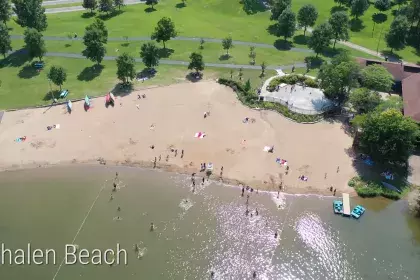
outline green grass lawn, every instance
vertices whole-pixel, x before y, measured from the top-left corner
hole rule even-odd
[[[53,5],[44,6],[46,10],[47,9],[58,8],[67,7],[82,6],[82,1],[78,3],[69,3]]]
[[[49,57],[45,57],[46,69],[38,73],[30,64],[23,55],[18,56],[11,56],[7,61],[3,61],[0,70],[0,75],[2,82],[0,89],[0,109],[21,108],[27,106],[50,104],[51,100],[51,96],[49,93],[49,84],[46,75],[46,70],[53,65],[63,65],[67,71],[67,80],[63,87],[70,90],[69,98],[74,99],[83,97],[86,95],[93,96],[102,95],[113,89],[118,82],[116,75],[116,65],[115,61],[103,61],[103,66],[100,71],[95,69],[91,61],[84,59],[76,59]],[[185,76],[190,72],[183,66],[162,65],[157,68],[158,72],[154,78],[144,82],[134,82],[134,87],[146,87],[152,85],[166,85],[174,83],[187,81]],[[230,77],[230,69],[220,68],[209,68],[204,71],[204,78],[215,79],[219,77]],[[253,87],[260,85],[263,81],[259,78],[260,70],[244,70],[243,80],[250,79]],[[139,63],[136,70],[140,72],[144,68]],[[267,71],[267,76],[275,75],[275,71]],[[232,75],[237,78],[238,70]],[[53,90],[58,90],[58,87],[52,85]]]

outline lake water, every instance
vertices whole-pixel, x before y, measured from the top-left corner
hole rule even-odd
[[[210,279],[210,273],[214,271],[214,279],[252,279],[255,270],[258,279],[419,279],[420,271],[420,221],[411,218],[406,214],[407,206],[405,201],[392,202],[381,199],[370,200],[352,199],[352,206],[360,203],[368,209],[359,221],[332,214],[332,197],[281,195],[259,192],[247,193],[241,198],[241,188],[223,186],[207,182],[201,186],[201,177],[197,177],[197,186],[193,194],[189,176],[122,167],[94,166],[62,166],[0,173],[0,242],[13,249],[24,248],[29,243],[35,248],[54,248],[57,253],[57,263],[46,265],[0,265],[0,279],[62,280],[90,279]],[[63,258],[65,244],[77,244],[78,248],[101,249],[116,248],[117,242],[128,251],[128,265],[60,265]],[[112,191],[115,172],[119,172],[117,192]],[[246,197],[250,195],[247,214]],[[150,225],[153,221],[155,230],[150,232]],[[138,250],[133,249],[137,243]]]

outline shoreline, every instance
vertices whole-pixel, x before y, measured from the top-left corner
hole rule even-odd
[[[77,165],[82,166],[90,166],[95,167],[99,166],[108,167],[117,167],[138,168],[142,170],[149,171],[171,173],[182,175],[189,176],[196,171],[194,168],[185,168],[172,164],[157,165],[156,168],[153,168],[153,162],[143,161],[123,162],[101,159],[94,159],[81,161],[75,160],[69,161],[62,161],[54,163],[49,162],[35,162],[19,165],[15,164],[13,165],[0,167],[0,173],[20,171],[21,170],[31,170],[41,168],[60,167],[73,166]],[[327,189],[324,191],[307,189],[303,189],[290,187],[291,188],[283,188],[280,193],[288,195],[309,195],[326,197],[340,197],[341,193],[339,193],[335,196],[331,195],[331,192]],[[240,188],[248,185],[241,180],[229,178],[221,178],[213,173],[208,179],[213,183],[220,184],[226,187],[231,187]],[[257,186],[249,185],[251,187],[261,193],[275,194],[277,191],[273,189],[264,188],[268,186],[268,185],[258,188]],[[196,176],[199,178],[206,177],[205,172],[196,172]],[[352,197],[359,197],[355,191],[349,194]],[[101,161],[105,163],[100,163]]]

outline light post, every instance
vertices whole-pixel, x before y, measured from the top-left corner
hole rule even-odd
[[[55,100],[52,90],[51,83],[51,79],[48,78],[49,85],[50,91],[52,98],[53,104],[54,102],[54,98]]]

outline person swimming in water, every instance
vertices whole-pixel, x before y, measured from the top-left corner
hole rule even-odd
[[[255,279],[257,275],[256,271],[254,271],[253,274],[253,278]]]
[[[117,209],[118,213],[119,212],[121,211],[121,207],[119,206]]]
[[[150,228],[151,233],[153,230],[154,232],[155,226],[154,228],[154,224],[152,221]]]
[[[278,232],[276,231],[274,235],[274,237],[276,240],[278,236]]]
[[[117,186],[117,185],[114,181],[113,186],[113,190],[115,193]]]

